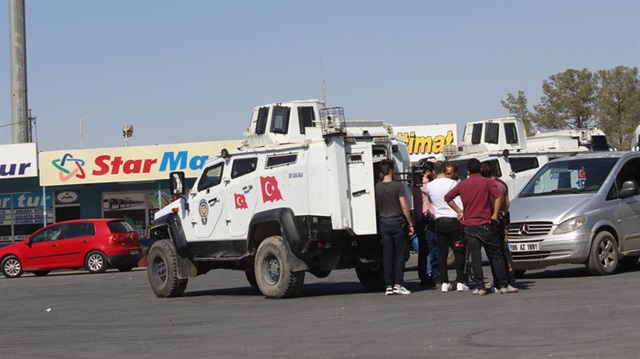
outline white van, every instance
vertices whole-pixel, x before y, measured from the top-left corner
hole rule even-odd
[[[591,274],[602,275],[614,273],[618,265],[633,265],[640,256],[640,152],[592,152],[578,154],[553,160],[545,164],[533,177],[511,203],[510,212],[509,243],[517,276],[521,276],[525,270],[543,268],[562,263],[585,264]]]

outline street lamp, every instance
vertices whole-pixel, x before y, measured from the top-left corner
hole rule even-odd
[[[128,146],[129,138],[132,137],[133,133],[133,125],[131,124],[127,124],[125,125],[124,126],[122,132],[126,146],[127,148]]]

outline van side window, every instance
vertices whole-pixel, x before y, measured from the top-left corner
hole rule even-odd
[[[636,185],[640,186],[640,158],[633,158],[626,162],[621,169],[616,179],[616,185],[618,190],[621,189],[623,182],[632,180],[636,182]]]
[[[215,165],[207,168],[203,172],[198,182],[197,190],[202,191],[208,188],[216,186],[221,182],[221,180],[223,169],[223,163],[219,163]]]
[[[233,162],[231,178],[233,179],[255,171],[257,166],[257,158],[244,158],[240,159],[237,159]]]
[[[509,161],[512,171],[517,173],[520,172],[537,168],[539,167],[539,163],[537,157],[509,157]]]

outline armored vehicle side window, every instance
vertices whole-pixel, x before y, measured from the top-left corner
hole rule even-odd
[[[482,123],[476,123],[478,124],[473,124],[472,137],[472,144],[479,144],[481,140],[481,136],[483,125]]]
[[[297,160],[297,154],[293,153],[294,154],[290,154],[281,156],[272,156],[267,158],[266,165],[267,168],[275,167],[295,163]]]
[[[255,171],[257,166],[257,158],[243,158],[241,159],[236,159],[232,166],[232,171],[231,178],[233,179]]]
[[[261,107],[258,112],[256,127],[255,132],[257,134],[264,134],[266,130],[266,126],[268,117],[269,107]]]
[[[512,171],[516,173],[537,168],[539,167],[539,163],[537,157],[510,157],[509,162],[511,166]]]
[[[309,106],[305,106],[303,107],[298,107],[298,115],[300,131],[300,134],[305,134],[305,127],[315,127],[315,117],[314,108]]]
[[[287,134],[288,132],[289,121],[290,109],[289,107],[275,106],[273,109],[272,121],[271,126],[271,132],[276,133]]]
[[[508,144],[517,144],[518,142],[518,136],[516,128],[515,123],[504,123],[504,128],[506,140],[507,145]]]
[[[219,163],[215,165],[207,168],[203,172],[198,183],[197,190],[202,191],[208,188],[216,186],[221,182],[222,173],[223,167],[223,163]]]
[[[485,135],[485,139],[484,139],[486,143],[492,143],[496,144],[498,143],[499,133],[499,124],[497,123],[488,123],[486,124]]]

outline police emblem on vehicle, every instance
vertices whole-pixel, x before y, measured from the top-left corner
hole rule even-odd
[[[201,199],[198,206],[199,210],[199,213],[201,217],[202,224],[205,225],[207,224],[207,220],[209,209],[208,203],[205,199]]]

